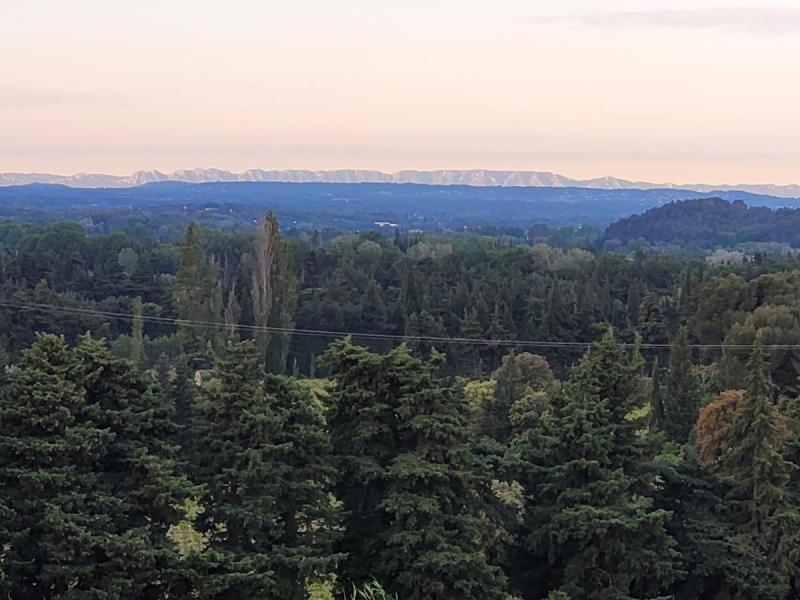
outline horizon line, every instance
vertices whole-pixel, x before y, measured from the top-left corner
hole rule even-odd
[[[69,181],[84,178],[107,178],[115,180],[123,187],[131,187],[139,184],[132,182],[136,178],[150,175],[160,179],[149,181],[142,181],[141,184],[168,181],[190,183],[284,182],[289,183],[314,183],[310,181],[226,179],[225,177],[244,177],[253,173],[276,174],[306,174],[319,175],[351,173],[390,178],[406,175],[431,175],[440,174],[473,175],[538,176],[566,180],[560,185],[548,185],[544,183],[529,183],[513,184],[498,182],[497,187],[566,187],[573,183],[583,187],[592,187],[585,185],[604,181],[625,184],[634,190],[637,184],[651,188],[686,188],[699,187],[710,188],[717,187],[721,189],[747,187],[783,189],[800,187],[800,183],[756,183],[744,181],[733,183],[722,182],[714,183],[697,182],[689,183],[670,181],[657,182],[609,175],[581,178],[575,178],[558,172],[546,170],[498,168],[452,168],[420,169],[408,168],[384,171],[380,169],[358,168],[291,168],[279,169],[275,168],[253,167],[242,170],[233,170],[214,167],[195,167],[170,170],[150,169],[140,169],[124,174],[95,171],[80,171],[69,174],[56,173],[43,170],[29,171],[0,171],[0,186],[21,185],[28,183],[64,183],[57,181],[34,181],[15,183],[2,181],[9,178],[32,178],[43,177]],[[365,180],[352,182],[332,181],[318,181],[318,183],[426,183],[432,185],[471,185],[464,181],[430,182]],[[221,178],[202,181],[188,181],[180,178],[192,174],[213,177],[216,172]],[[476,187],[488,187],[488,183],[478,183]]]

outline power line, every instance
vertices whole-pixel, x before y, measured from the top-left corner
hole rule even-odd
[[[585,349],[590,348],[595,342],[583,341],[521,340],[433,336],[421,336],[312,329],[289,328],[208,321],[186,320],[148,315],[141,315],[142,322],[197,328],[233,329],[239,331],[279,333],[287,335],[329,338],[343,338],[347,337],[380,341],[444,344],[480,345],[498,347],[562,348]],[[68,307],[42,303],[22,303],[0,300],[0,307],[22,310],[60,313],[121,319],[130,321],[137,317],[132,313],[128,313],[76,307]],[[701,350],[752,350],[753,344],[690,344],[691,348]],[[800,344],[763,345],[764,350],[800,350]],[[637,346],[643,349],[670,349],[673,345],[664,343],[642,343]],[[624,346],[633,347],[632,343],[625,343]]]

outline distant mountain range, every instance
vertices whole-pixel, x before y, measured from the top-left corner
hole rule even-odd
[[[237,182],[341,183],[406,183],[436,185],[466,185],[480,187],[531,187],[588,188],[608,190],[631,189],[679,189],[706,193],[714,191],[739,191],[788,198],[800,198],[800,185],[741,184],[726,185],[653,183],[609,177],[580,180],[549,172],[486,170],[443,170],[429,171],[409,170],[387,173],[371,170],[271,170],[253,169],[238,173],[217,169],[192,169],[166,173],[153,170],[136,172],[129,176],[83,173],[68,176],[39,173],[0,173],[0,186],[22,185],[39,183],[64,185],[83,188],[118,188],[133,187],[153,182],[175,181],[192,183]]]

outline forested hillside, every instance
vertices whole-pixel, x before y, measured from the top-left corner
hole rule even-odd
[[[605,242],[619,242],[626,244],[633,240],[646,240],[649,244],[667,246],[673,249],[711,249],[719,247],[729,248],[747,242],[782,244],[795,248],[800,247],[800,211],[793,209],[770,210],[769,208],[754,206],[749,207],[742,201],[729,202],[719,198],[710,198],[675,202],[652,209],[640,215],[634,215],[611,224],[606,230],[604,238]]]
[[[536,226],[520,238],[492,228],[451,234],[297,232],[285,237],[271,213],[249,228],[205,228],[192,221],[174,242],[143,226],[93,235],[74,222],[0,223],[0,486],[0,592],[9,598],[219,598],[303,599],[392,597],[400,600],[681,598],[790,599],[800,594],[800,262],[762,255],[730,265],[670,253],[602,251],[578,229],[556,231]],[[711,201],[697,211],[749,211]]]

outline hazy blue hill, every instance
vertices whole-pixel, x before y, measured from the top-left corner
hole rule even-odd
[[[533,223],[606,225],[618,219],[679,200],[717,196],[729,200],[741,200],[752,206],[780,207],[800,205],[796,200],[737,191],[708,193],[674,189],[623,189],[615,190],[563,187],[476,187],[461,185],[444,185],[360,183],[356,184],[245,182],[224,182],[195,184],[180,182],[158,182],[130,188],[78,188],[49,184],[0,187],[0,217],[26,220],[46,214],[52,217],[80,219],[106,209],[126,208],[132,211],[158,210],[195,213],[200,210],[217,214],[221,224],[233,225],[251,222],[253,217],[267,208],[273,210],[283,223],[347,229],[375,228],[374,221],[396,222],[400,227],[428,230],[453,229],[486,224],[528,227]]]

